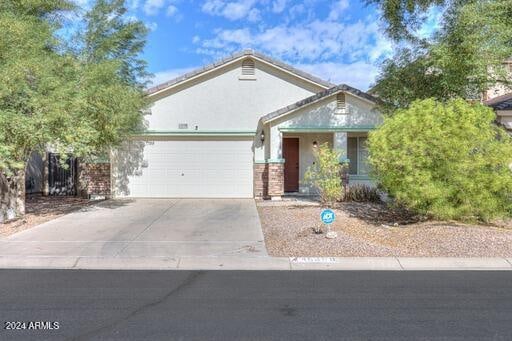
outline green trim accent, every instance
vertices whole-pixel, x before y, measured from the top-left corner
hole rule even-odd
[[[282,132],[312,132],[310,133],[317,132],[367,132],[378,128],[375,126],[350,127],[334,126],[332,127],[287,127],[277,128]]]
[[[349,180],[367,180],[371,181],[372,180],[370,176],[366,175],[353,175],[349,174]]]
[[[257,164],[265,164],[268,162],[265,160],[255,160],[254,163]]]
[[[147,130],[149,131],[144,131],[133,134],[133,136],[245,136],[252,137],[256,135],[256,131],[252,130],[235,130],[231,131],[213,130],[181,130],[161,131]]]
[[[284,159],[280,158],[282,159],[267,159],[267,163],[285,163],[285,159]]]

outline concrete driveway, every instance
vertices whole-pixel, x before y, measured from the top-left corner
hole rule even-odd
[[[135,200],[110,200],[64,216],[11,236],[0,240],[0,256],[126,257],[230,256],[251,257],[267,256],[259,219],[254,200],[250,199],[137,199]]]

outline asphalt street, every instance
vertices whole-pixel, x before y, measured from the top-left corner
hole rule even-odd
[[[512,340],[512,272],[472,271],[375,272],[363,271],[138,271],[57,270],[0,270],[0,318],[2,325],[0,340],[341,340],[346,339],[355,340]]]

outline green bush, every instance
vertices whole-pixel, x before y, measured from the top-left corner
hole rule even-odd
[[[331,206],[337,201],[341,199],[343,195],[342,190],[342,182],[341,177],[345,164],[340,164],[341,151],[331,149],[327,143],[324,143],[315,150],[315,161],[313,165],[308,168],[304,176],[304,182],[309,185],[311,185],[318,190],[321,200],[324,205]]]
[[[370,163],[374,177],[379,181],[380,185],[397,203],[421,213],[440,219],[479,220],[486,221],[511,215],[512,173],[509,167],[512,161],[512,148],[511,139],[505,130],[494,124],[495,116],[491,109],[479,104],[471,104],[461,99],[457,99],[442,103],[429,99],[413,102],[409,108],[396,111],[393,115],[385,119],[383,125],[369,136]]]

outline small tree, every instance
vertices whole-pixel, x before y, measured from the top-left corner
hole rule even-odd
[[[343,195],[342,190],[342,181],[341,177],[343,169],[347,165],[340,164],[341,151],[330,148],[328,144],[325,143],[320,145],[315,152],[315,163],[308,168],[304,176],[304,180],[306,184],[311,185],[317,189],[320,195],[322,203],[328,206],[332,206],[337,201],[341,199]]]
[[[85,16],[76,50],[67,48],[69,35],[59,35],[58,31],[62,26],[63,14],[75,9],[71,0],[1,0],[0,5],[0,126],[0,222],[24,215],[24,175],[31,153],[35,151],[45,152],[47,145],[63,155],[72,152],[77,158],[101,153],[118,144],[143,124],[142,110],[146,105],[144,86],[146,76],[145,63],[140,57],[145,41],[146,29],[140,21],[128,20],[123,0],[99,0]]]
[[[391,117],[386,118],[383,125],[377,130],[371,133],[369,139],[370,162],[373,174],[385,191],[399,203],[420,213],[443,219],[481,220],[486,221],[493,218],[508,216],[512,213],[512,173],[509,166],[512,161],[512,146],[511,139],[505,130],[495,125],[495,115],[491,109],[479,104],[471,104],[461,99],[452,100],[444,103],[430,99],[413,102],[408,109],[397,110]]]

